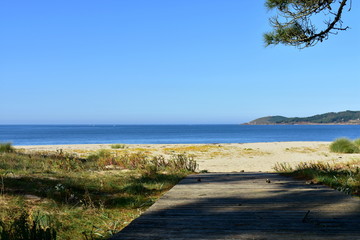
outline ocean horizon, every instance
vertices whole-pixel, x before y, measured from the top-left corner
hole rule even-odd
[[[136,125],[98,124],[31,124],[27,125],[0,125],[0,142],[11,142],[14,146],[29,145],[52,145],[75,144],[111,144],[115,143],[130,144],[187,144],[230,143],[275,142],[296,141],[332,141],[341,137],[346,137],[352,139],[360,138],[360,125],[251,125],[229,124],[166,124]]]

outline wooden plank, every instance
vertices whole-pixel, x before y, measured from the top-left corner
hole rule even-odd
[[[300,181],[270,173],[212,173],[195,175],[187,177],[167,193],[137,219],[119,233],[115,235],[110,239],[198,239],[332,239],[360,239],[360,199],[351,197],[324,186],[314,185],[308,185]]]

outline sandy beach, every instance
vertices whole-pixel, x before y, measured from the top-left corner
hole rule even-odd
[[[110,144],[87,144],[65,145],[49,145],[21,146],[15,147],[27,151],[54,151],[61,150],[70,153],[75,153],[81,156],[86,156],[91,153],[103,149],[108,149],[115,152],[145,152],[154,155],[163,155],[168,158],[173,154],[185,153],[192,154],[199,165],[199,170],[207,170],[210,172],[226,172],[253,171],[272,172],[276,163],[287,163],[294,166],[301,162],[321,161],[334,162],[342,162],[360,159],[360,154],[346,154],[330,153],[329,148],[330,142],[273,142],[269,143],[250,143],[210,144],[125,144],[125,149],[112,149]]]

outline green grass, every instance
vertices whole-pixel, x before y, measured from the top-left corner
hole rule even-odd
[[[338,153],[359,153],[360,151],[360,147],[359,149],[360,144],[360,140],[359,139],[354,141],[354,142],[346,138],[340,138],[331,143],[330,147],[330,151]]]
[[[126,145],[124,144],[115,144],[111,145],[111,148],[114,149],[125,149],[126,147]]]
[[[31,220],[29,218],[29,214],[24,210],[20,215],[11,221],[7,222],[0,221],[0,239],[9,240],[55,240],[57,235],[56,231],[50,222],[47,216],[38,214]]]
[[[142,153],[120,154],[102,150],[85,159],[61,152],[41,152],[28,154],[13,152],[3,152],[0,157],[0,236],[8,236],[0,239],[20,239],[16,237],[10,238],[11,234],[15,234],[15,226],[21,226],[23,234],[32,229],[38,229],[40,235],[47,231],[56,232],[57,239],[105,239],[124,227],[156,201],[156,199],[173,186],[181,179],[196,169],[197,165],[194,160],[186,155],[175,155],[168,159],[162,156],[150,156]],[[34,227],[34,220],[39,214],[49,220],[45,223],[38,224]]]
[[[354,139],[353,143],[360,148],[360,138],[355,140]]]
[[[314,183],[324,184],[338,190],[346,193],[355,195],[360,196],[360,160],[356,160],[346,163],[342,163],[332,164],[325,162],[319,162],[301,163],[295,167],[291,167],[287,164],[277,164],[274,168],[277,172],[294,177],[303,179],[310,180]]]
[[[14,148],[12,147],[11,143],[0,143],[0,153],[7,152],[14,152]]]

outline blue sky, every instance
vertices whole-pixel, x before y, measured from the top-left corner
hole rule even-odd
[[[360,68],[360,2],[353,1],[352,12],[345,12],[343,20],[352,29],[332,37],[327,41],[312,48],[301,50],[291,47],[278,46],[265,48],[262,38],[263,33],[270,30],[268,18],[274,14],[265,10],[264,1],[214,0],[109,0],[105,1],[85,0],[70,1],[4,0],[0,2],[0,92],[0,124],[82,123],[151,124],[242,123],[258,117],[272,115],[305,116],[332,111],[359,110]]]

